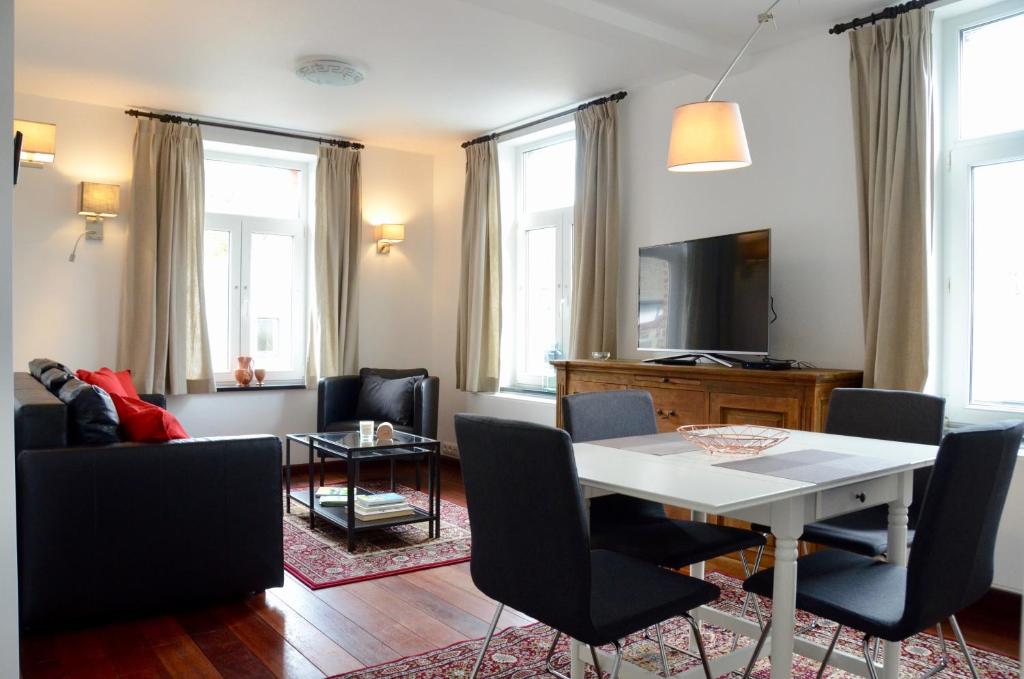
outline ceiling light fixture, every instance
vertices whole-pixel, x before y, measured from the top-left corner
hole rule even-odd
[[[713,101],[714,96],[738,63],[766,23],[773,21],[772,11],[781,0],[775,0],[767,10],[758,16],[758,25],[704,101],[679,106],[675,110],[670,138],[667,167],[670,172],[708,172],[742,168],[752,165],[747,140],[738,103],[725,101]]]
[[[365,77],[365,73],[357,67],[340,59],[331,57],[309,57],[299,61],[296,67],[295,72],[298,77],[314,84],[341,87],[355,85],[362,81]]]

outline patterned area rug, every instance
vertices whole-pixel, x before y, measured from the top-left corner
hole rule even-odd
[[[479,676],[490,678],[525,679],[551,677],[542,667],[553,633],[550,628],[538,623],[525,627],[508,629],[494,636]],[[436,651],[341,675],[333,679],[450,679],[468,677],[480,647],[480,639],[458,643]],[[937,638],[930,635],[919,635],[903,643],[901,677],[918,677],[941,658]],[[971,650],[981,676],[994,679],[1019,679],[1018,663],[1015,659],[978,649]],[[657,674],[661,674],[656,644],[639,634],[627,638],[626,657]],[[742,603],[742,591],[738,580],[713,572],[707,578],[722,587],[723,595],[714,606],[721,610],[738,614]],[[711,657],[729,652],[733,638],[730,632],[704,623],[703,638]],[[940,677],[970,679],[970,674],[954,641],[949,646],[950,664]],[[665,624],[666,641],[674,646],[685,647],[688,625],[679,618]],[[669,649],[670,672],[675,673],[697,666],[698,662],[685,654]],[[813,679],[817,671],[817,662],[796,656],[793,675],[797,679]],[[822,626],[802,636],[827,646],[835,628],[825,621]],[[859,653],[861,638],[855,633],[844,631],[837,648],[853,653]],[[568,674],[568,643],[563,636],[554,658],[556,668]],[[770,660],[765,657],[760,660],[752,676],[758,679],[770,679]],[[830,667],[825,674],[828,679],[853,676]],[[812,618],[801,612],[798,616],[798,627],[805,626]],[[596,673],[588,668],[587,679],[597,679]],[[745,639],[740,645],[753,643]]]
[[[468,514],[465,508],[442,500],[441,539],[427,540],[427,523],[403,525],[359,534],[354,552],[347,551],[345,531],[321,519],[317,520],[315,529],[310,530],[308,510],[293,500],[290,513],[284,513],[284,559],[285,569],[313,590],[359,581],[442,566],[467,561],[470,556],[470,535]],[[395,490],[406,496],[412,504],[427,508],[427,494],[399,485]],[[360,486],[377,491],[390,490],[384,483],[364,483]]]

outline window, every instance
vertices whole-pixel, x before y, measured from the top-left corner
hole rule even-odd
[[[253,356],[256,368],[266,368],[268,381],[294,381],[302,378],[305,366],[306,331],[306,230],[309,196],[310,161],[271,155],[267,157],[211,149],[208,143],[205,155],[206,207],[204,242],[204,287],[213,366],[219,383],[232,383],[237,355]]]
[[[940,389],[947,396],[949,418],[961,422],[976,422],[1024,412],[1024,369],[1017,356],[1024,339],[1024,136],[1024,88],[1019,86],[1020,66],[1024,61],[1024,0],[1015,0],[963,15],[945,18],[941,25],[941,106],[942,134],[936,215],[942,247],[942,317]]]
[[[503,206],[503,329],[501,358],[502,388],[523,391],[555,392],[555,372],[549,361],[565,357],[569,338],[572,236],[575,172],[575,134],[571,125],[504,142],[500,147]]]

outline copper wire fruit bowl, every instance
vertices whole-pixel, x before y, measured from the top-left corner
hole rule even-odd
[[[704,424],[702,425],[689,425],[678,427],[677,432],[685,439],[712,453],[723,453],[749,455],[756,455],[785,441],[790,436],[786,430],[752,425],[732,425]]]

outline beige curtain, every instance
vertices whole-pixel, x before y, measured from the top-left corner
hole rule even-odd
[[[456,385],[458,389],[471,392],[493,392],[498,389],[501,318],[501,233],[499,197],[497,144],[493,140],[472,145],[466,148],[467,157],[462,236],[462,262],[460,282],[456,358]]]
[[[134,145],[134,163],[132,183],[132,223],[128,231],[128,247],[118,353],[118,366],[131,369],[136,386],[143,393],[177,394],[214,391],[214,384],[203,290],[204,158],[199,127],[139,118]]]
[[[573,262],[571,320],[571,356],[575,358],[589,358],[592,351],[607,351],[616,354],[619,239],[619,162],[617,136],[617,102],[613,101],[588,107],[576,112],[576,179],[573,236]]]
[[[307,375],[307,386],[313,386],[318,376],[332,376],[355,373],[358,369],[358,325],[357,292],[361,221],[361,179],[360,152],[355,149],[321,145],[319,149],[316,176],[316,207],[313,256],[315,297]]]
[[[856,145],[861,233],[862,283],[865,336],[865,386],[918,390],[923,389],[928,371],[927,253],[930,222],[930,174],[932,52],[931,47],[931,12],[918,9],[851,33],[851,81]]]

